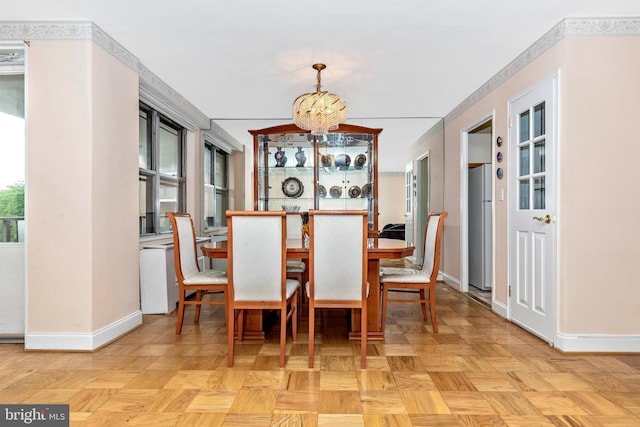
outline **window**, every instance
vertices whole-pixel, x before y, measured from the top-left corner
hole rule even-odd
[[[186,187],[185,158],[185,129],[145,105],[141,105],[139,113],[139,232],[141,236],[155,235],[170,232],[170,222],[166,215],[167,212],[182,212],[186,211],[185,191]]]
[[[208,141],[205,141],[204,162],[204,225],[205,229],[210,229],[216,227],[222,227],[226,226],[226,211],[228,207],[228,169],[229,155]]]
[[[24,57],[22,49],[9,48],[0,50],[0,56],[2,63],[0,69],[0,92],[2,96],[0,104],[0,127],[2,135],[0,139],[0,243],[6,243],[25,242],[25,210],[24,206],[25,174],[25,153],[24,84]]]

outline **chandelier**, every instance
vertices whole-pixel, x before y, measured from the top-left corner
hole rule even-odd
[[[314,135],[327,133],[338,128],[339,124],[346,120],[346,102],[337,95],[329,93],[326,91],[321,91],[321,71],[326,68],[325,64],[316,63],[312,66],[317,72],[317,81],[316,92],[302,94],[293,102],[293,121],[299,128],[310,131]]]

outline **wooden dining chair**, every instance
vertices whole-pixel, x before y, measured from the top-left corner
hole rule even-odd
[[[361,309],[361,367],[366,369],[367,319],[367,306],[369,287],[367,280],[367,211],[331,211],[309,210],[310,233],[309,274],[306,292],[309,302],[309,368],[314,367],[315,309],[334,308]]]
[[[178,306],[176,330],[177,335],[181,334],[184,317],[185,305],[195,305],[195,314],[194,323],[198,322],[202,305],[225,305],[225,318],[228,310],[227,301],[227,292],[228,284],[226,271],[212,269],[208,270],[201,270],[198,262],[196,250],[196,237],[192,219],[189,213],[177,213],[167,212],[171,224],[174,247],[174,266],[179,288],[178,297]],[[223,294],[223,300],[204,300],[203,297],[208,294],[217,294]],[[192,299],[186,297],[195,292],[195,297]]]
[[[384,332],[386,320],[388,302],[418,303],[422,304],[423,319],[427,321],[427,313],[426,306],[429,305],[432,325],[434,334],[438,332],[436,313],[435,288],[440,264],[441,242],[444,220],[448,216],[447,212],[429,214],[425,231],[423,263],[421,269],[390,267],[381,268],[381,283],[382,303],[381,327]],[[403,299],[399,298],[389,299],[389,292],[406,292],[419,294],[419,298]]]
[[[285,366],[286,330],[287,321],[291,320],[294,342],[297,338],[297,306],[300,281],[286,278],[286,212],[250,211],[227,211],[228,243],[229,306],[227,323],[228,331],[228,366],[232,367],[234,362],[235,326],[237,317],[238,338],[242,340],[244,309],[265,309],[280,310],[280,368]]]

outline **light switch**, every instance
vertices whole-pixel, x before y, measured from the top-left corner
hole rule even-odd
[[[499,189],[498,200],[500,201],[504,201],[504,189],[502,188]]]

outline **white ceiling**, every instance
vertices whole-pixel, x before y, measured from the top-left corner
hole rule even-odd
[[[403,171],[405,150],[436,122],[565,17],[597,17],[640,16],[639,0],[370,0],[55,0],[0,0],[0,20],[90,20],[130,51],[150,70],[243,144],[252,144],[248,130],[291,122],[291,104],[298,95],[315,90],[316,76],[311,66],[315,61],[328,64],[322,75],[323,89],[338,94],[348,102],[348,123],[385,128],[380,137],[380,171]]]

